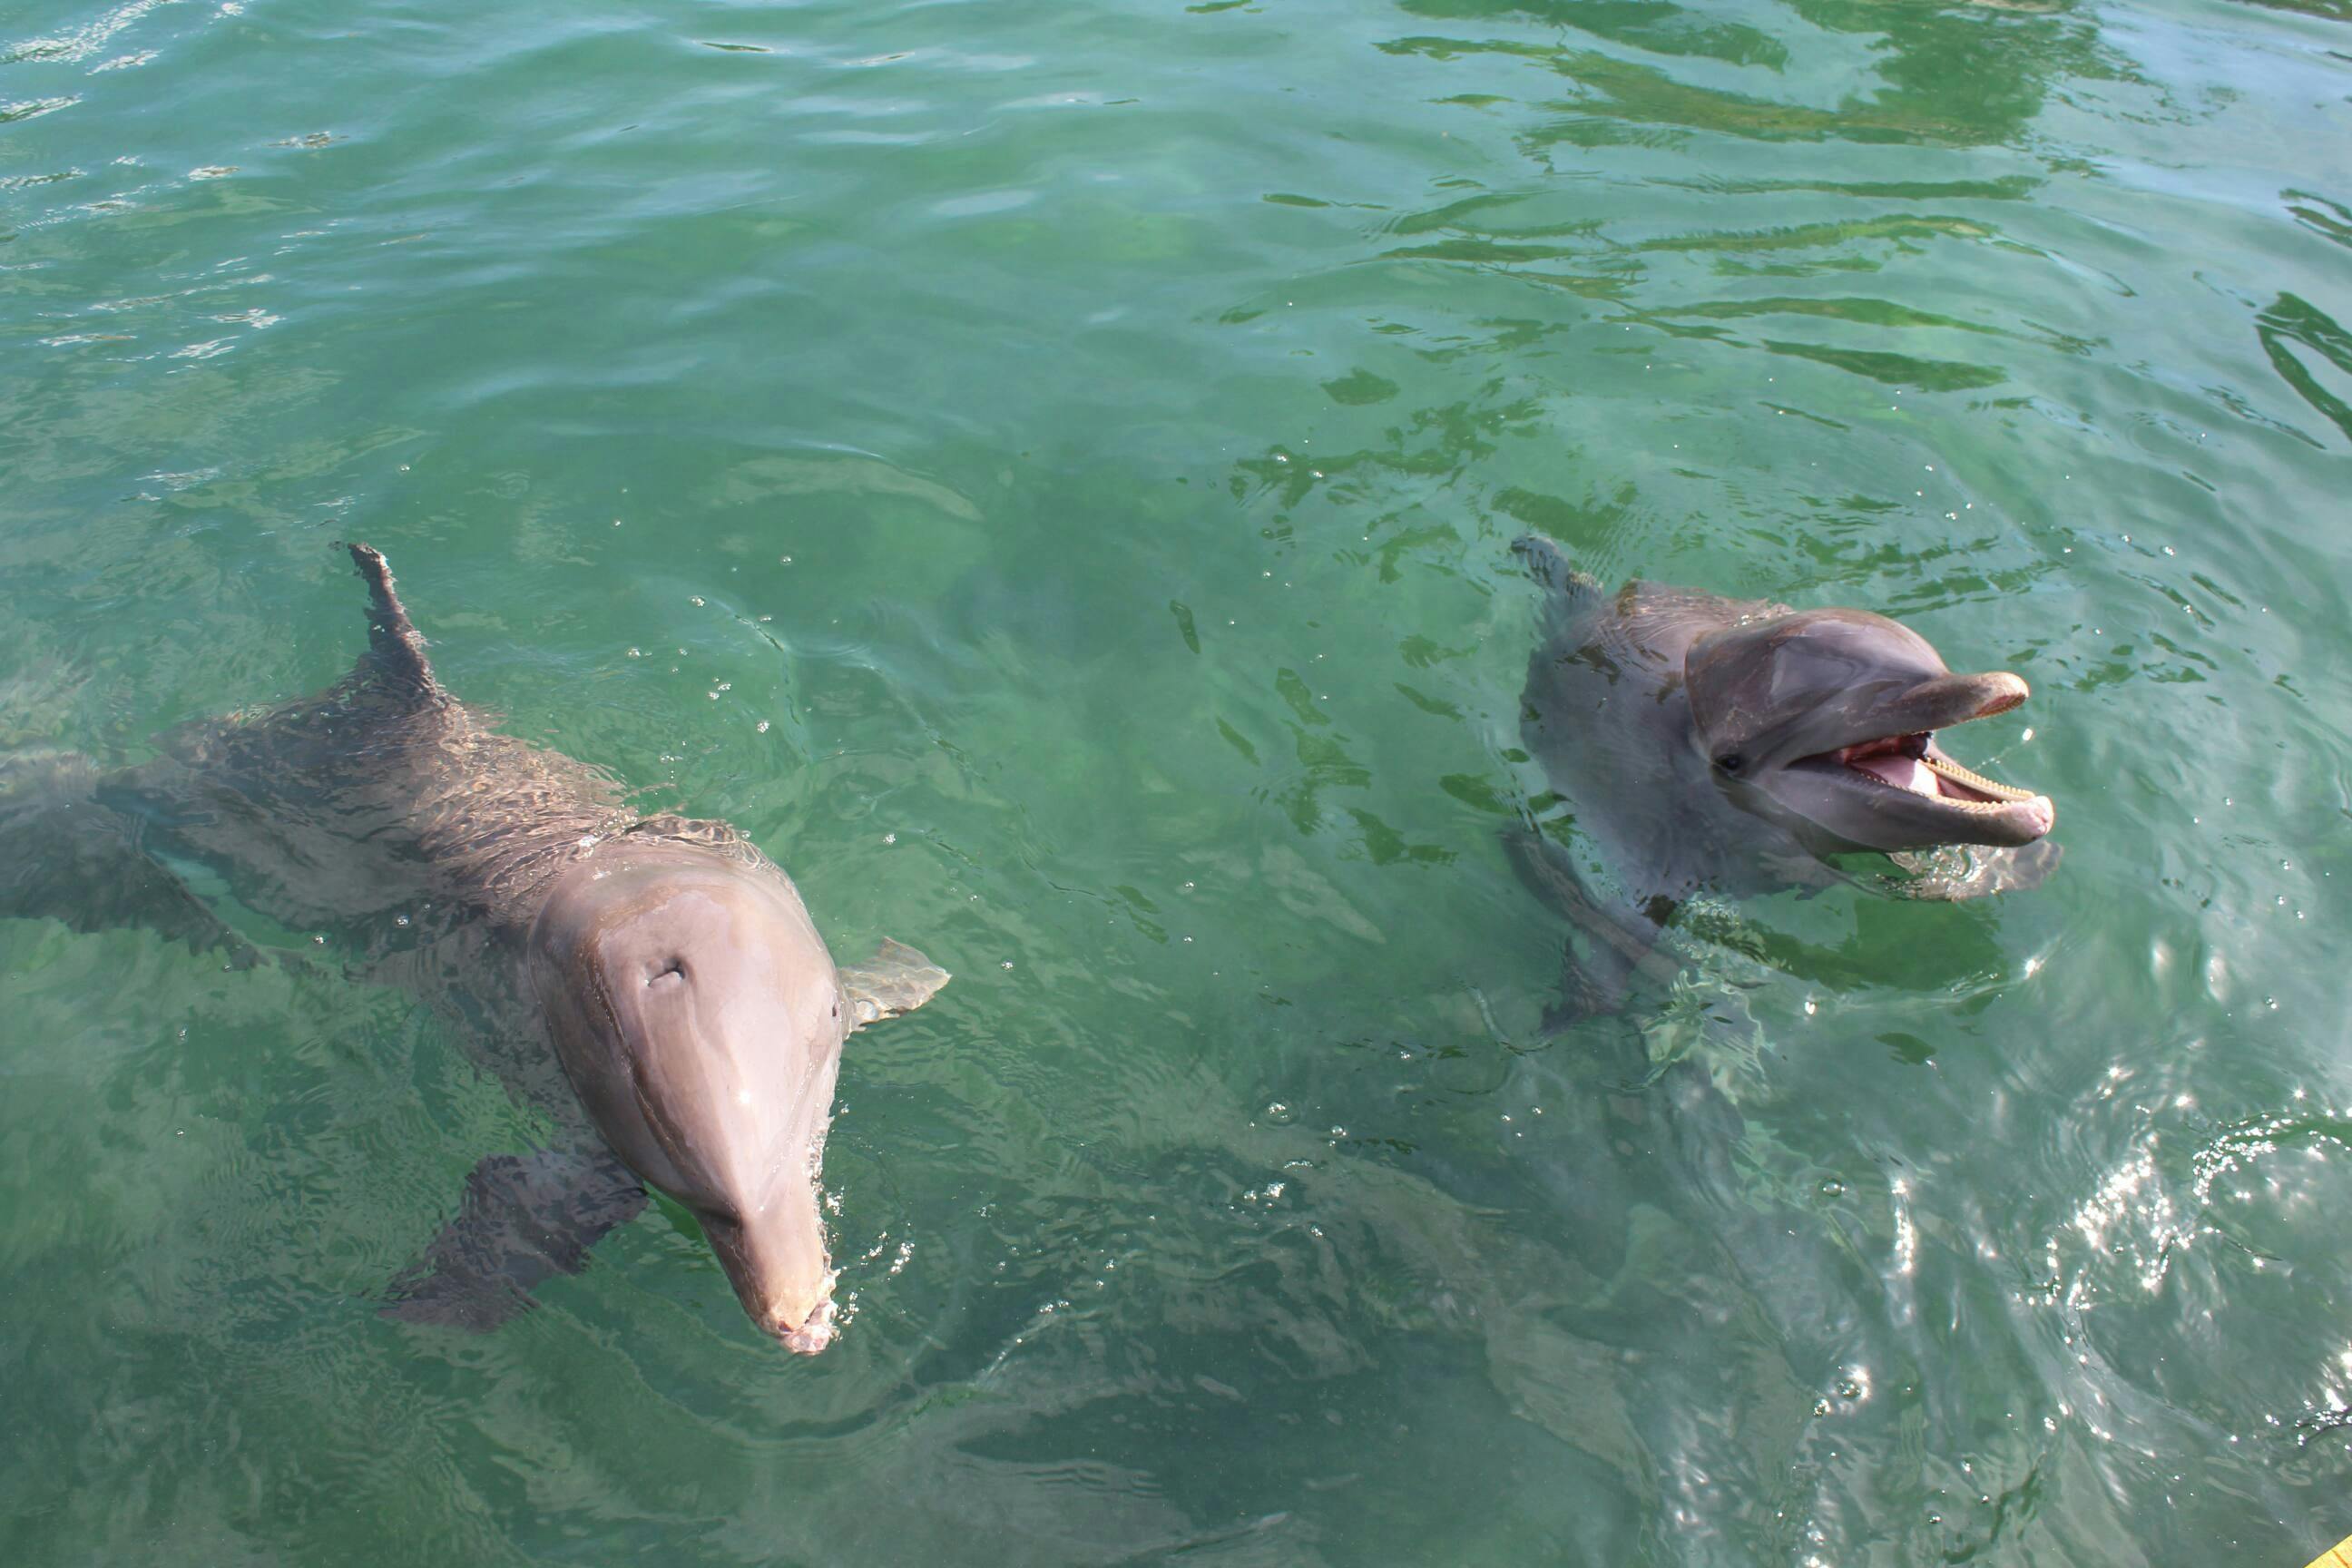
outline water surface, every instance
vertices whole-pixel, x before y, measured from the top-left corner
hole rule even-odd
[[[837,953],[898,936],[958,972],[936,1005],[851,1042],[827,1168],[849,1327],[814,1361],[757,1338],[683,1212],[657,1206],[499,1334],[463,1338],[381,1321],[371,1299],[451,1210],[471,1163],[536,1133],[435,1016],[319,953],[236,973],[147,935],[0,921],[2,1548],[11,1563],[2298,1563],[2352,1527],[2347,906],[2352,650],[2352,29],[2339,3],[1446,0],[508,7],[24,0],[0,19],[0,743],[133,759],[166,726],[320,689],[350,664],[363,627],[340,537],[383,547],[455,691],[676,808],[736,821],[794,873]],[[2036,700],[1952,746],[2057,798],[2065,864],[2036,894],[1955,908],[1848,889],[1696,910],[1675,949],[1685,981],[1615,1019],[1547,1037],[1562,932],[1508,869],[1500,834],[1526,811],[1574,815],[1517,750],[1536,597],[1506,545],[1537,528],[1595,571],[1900,614],[1961,667],[2019,670]]]

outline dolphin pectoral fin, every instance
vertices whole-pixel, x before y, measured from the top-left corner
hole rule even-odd
[[[850,1006],[853,1029],[908,1012],[925,1004],[952,978],[948,972],[931,963],[920,952],[885,937],[872,959],[862,964],[838,969],[840,993]]]
[[[588,1249],[604,1234],[640,1213],[647,1200],[640,1180],[609,1152],[570,1150],[486,1156],[468,1174],[459,1215],[442,1228],[420,1257],[392,1280],[381,1315],[404,1321],[487,1331],[531,1308],[529,1291],[557,1273],[575,1274],[586,1266]]]
[[[1565,850],[1535,829],[1523,827],[1505,833],[1505,845],[1516,870],[1542,902],[1570,921],[1585,951],[1571,942],[1564,954],[1560,1005],[1547,1011],[1544,1021],[1547,1031],[1557,1031],[1589,1018],[1621,1012],[1635,976],[1640,973],[1660,987],[1672,984],[1677,968],[1655,951],[1657,938],[1676,907],[1671,899],[1654,898],[1639,910],[1619,913],[1602,907],[1580,879]]]

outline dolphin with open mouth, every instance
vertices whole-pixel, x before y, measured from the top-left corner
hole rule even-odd
[[[1593,942],[1593,960],[1571,969],[1571,992],[1587,1010],[1611,1010],[1683,900],[1703,890],[1735,896],[1838,878],[1824,858],[1865,850],[1905,855],[1963,845],[1976,849],[1898,884],[1909,896],[1954,900],[2038,886],[2059,859],[2049,796],[1986,776],[1944,750],[1943,731],[2013,710],[2028,699],[2027,683],[2010,672],[1955,675],[1924,637],[1883,616],[1843,607],[1809,610],[1636,581],[1612,594],[1574,568],[1553,541],[1528,535],[1512,546],[1547,589],[1544,637],[1531,658],[1522,698],[1522,738],[1570,808],[1588,860],[1538,828],[1513,837],[1521,872]]]

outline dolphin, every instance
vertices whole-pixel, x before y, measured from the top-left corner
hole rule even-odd
[[[837,967],[789,877],[728,824],[635,812],[609,774],[499,732],[440,686],[380,552],[346,545],[369,591],[369,647],[344,679],[317,697],[166,733],[154,762],[110,773],[70,755],[17,759],[0,773],[0,909],[58,916],[84,930],[136,921],[252,963],[252,927],[286,942],[333,941],[370,976],[407,985],[452,1019],[476,1058],[556,1128],[546,1149],[484,1157],[468,1176],[457,1213],[389,1285],[382,1311],[398,1320],[488,1329],[528,1308],[534,1285],[583,1268],[594,1241],[643,1209],[649,1183],[695,1215],[751,1322],[794,1352],[815,1353],[835,1337],[835,1318],[818,1180],[841,1050],[849,1032],[922,1005],[950,977],[912,949],[887,940],[868,964]]]
[[[1866,851],[1906,857],[1951,846],[1976,847],[1973,855],[1931,858],[1922,873],[1896,884],[1907,896],[1957,900],[2039,885],[2058,861],[2051,799],[1967,768],[1942,748],[1941,731],[2013,710],[2028,699],[2028,684],[2010,672],[1954,675],[1927,639],[1886,616],[1848,608],[1806,610],[1635,580],[1612,594],[1574,568],[1554,541],[1530,534],[1512,545],[1547,591],[1542,637],[1531,657],[1522,697],[1522,739],[1570,809],[1588,854],[1579,858],[1531,820],[1510,845],[1522,874],[1593,943],[1588,963],[1570,963],[1570,996],[1583,1011],[1612,1011],[1633,971],[1656,971],[1651,949],[1685,900],[1706,889],[1733,897],[1839,878],[1827,858]]]

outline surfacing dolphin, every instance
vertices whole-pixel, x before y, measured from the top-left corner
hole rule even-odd
[[[1937,740],[1938,731],[2012,710],[2027,699],[2027,683],[2011,673],[1954,675],[1927,639],[1885,616],[1847,608],[1807,610],[1634,581],[1612,595],[1572,566],[1554,542],[1531,534],[1512,546],[1548,589],[1543,638],[1531,658],[1522,700],[1522,732],[1600,865],[1588,868],[1549,837],[1522,834],[1513,842],[1523,873],[1591,940],[1591,959],[1571,968],[1570,994],[1588,1010],[1611,1010],[1683,900],[1703,889],[1735,896],[1837,878],[1823,857],[1862,851],[1901,853],[1979,846],[1963,865],[1934,865],[1899,885],[1912,897],[1961,899],[2038,885],[2058,860],[2049,797],[1991,780],[1950,758]]]
[[[635,814],[611,777],[567,757],[497,732],[439,686],[380,552],[348,546],[370,591],[371,646],[346,679],[319,697],[163,736],[157,762],[104,776],[72,758],[12,767],[0,795],[0,894],[11,913],[51,913],[86,930],[142,919],[173,935],[237,946],[169,870],[174,861],[200,866],[226,885],[228,902],[290,930],[337,939],[369,973],[408,984],[454,1019],[483,1064],[559,1129],[549,1149],[484,1158],[469,1175],[459,1213],[390,1286],[387,1315],[486,1329],[528,1308],[530,1289],[556,1272],[577,1272],[597,1238],[643,1208],[647,1182],[695,1213],[752,1322],[795,1352],[819,1352],[834,1336],[834,1300],[817,1182],[842,1044],[854,1028],[919,1006],[950,978],[912,950],[887,941],[871,964],[837,969],[789,878],[726,823]],[[66,858],[69,872],[25,870],[45,854]]]

